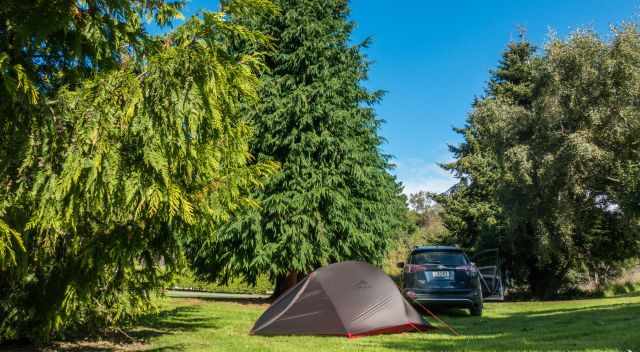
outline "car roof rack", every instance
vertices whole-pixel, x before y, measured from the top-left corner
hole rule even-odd
[[[430,245],[428,246],[425,245],[421,246],[415,246],[413,250],[426,251],[433,251],[437,250],[448,251],[461,251],[462,249],[458,246],[452,246],[434,245]]]

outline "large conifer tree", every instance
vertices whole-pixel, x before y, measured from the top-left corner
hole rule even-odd
[[[250,282],[262,273],[268,273],[276,282],[276,295],[297,280],[299,276],[327,263],[350,259],[379,262],[386,251],[391,236],[406,206],[399,186],[389,172],[388,158],[379,151],[382,140],[378,133],[379,122],[371,105],[380,99],[382,93],[369,91],[360,84],[367,77],[368,63],[360,50],[367,44],[350,45],[350,37],[354,24],[348,18],[349,10],[347,0],[279,0],[282,16],[270,16],[257,20],[253,25],[273,37],[278,46],[275,53],[266,59],[272,72],[262,79],[261,103],[251,111],[256,130],[252,153],[259,158],[274,159],[281,164],[281,173],[270,182],[261,196],[261,211],[250,211],[234,220],[209,248],[214,255],[201,256],[197,267],[217,278],[241,274]]]
[[[451,153],[456,157],[456,161],[443,165],[446,170],[454,173],[461,180],[451,193],[435,195],[436,201],[444,207],[443,217],[445,225],[450,231],[458,244],[471,251],[499,247],[502,251],[503,258],[512,273],[519,277],[524,277],[528,274],[512,262],[531,253],[528,246],[516,245],[505,240],[509,236],[505,233],[504,214],[501,204],[496,200],[500,179],[500,170],[499,161],[493,149],[495,138],[491,133],[496,121],[478,113],[470,115],[464,128],[454,129],[464,137],[464,142],[457,146],[449,146]],[[534,69],[539,63],[539,59],[535,54],[537,48],[527,41],[523,35],[519,41],[509,43],[496,69],[492,71],[485,96],[473,103],[474,113],[487,100],[498,100],[524,108],[530,108],[535,84]]]

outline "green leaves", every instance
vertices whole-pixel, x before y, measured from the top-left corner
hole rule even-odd
[[[25,249],[21,234],[16,231],[9,226],[4,221],[0,220],[0,270],[5,270],[17,264],[16,261],[16,252],[24,252]]]
[[[3,52],[0,52],[0,82],[2,82],[4,90],[3,95],[11,99],[16,100],[21,98],[32,104],[37,104],[39,93],[31,80],[28,78],[22,65],[20,64],[11,65],[9,55]]]
[[[630,257],[635,257],[640,246],[637,207],[626,200],[638,199],[634,181],[622,189],[620,180],[627,180],[640,159],[638,144],[640,117],[635,98],[640,82],[640,35],[634,26],[625,26],[615,30],[613,40],[607,43],[588,31],[578,31],[567,40],[552,39],[543,54],[536,55],[533,47],[525,41],[510,44],[487,90],[487,96],[475,103],[466,127],[460,131],[466,139],[462,145],[452,148],[458,159],[445,167],[456,172],[465,182],[457,193],[439,199],[447,211],[444,218],[447,226],[469,246],[499,245],[516,277],[527,281],[535,297],[548,298],[556,294],[569,274],[591,274],[600,268],[618,265]]]
[[[258,161],[273,160],[281,164],[281,171],[267,182],[264,189],[253,193],[260,201],[261,208],[248,209],[231,217],[231,221],[219,231],[216,238],[206,241],[195,263],[200,273],[213,279],[225,280],[239,274],[252,283],[258,275],[267,273],[274,280],[290,272],[305,273],[327,263],[351,259],[380,263],[405,210],[399,187],[388,171],[389,163],[379,150],[382,141],[377,129],[380,124],[370,106],[379,99],[379,92],[369,92],[360,85],[367,71],[367,63],[358,46],[350,46],[349,41],[352,25],[348,19],[348,7],[345,1],[277,1],[282,8],[282,16],[258,15],[247,20],[249,27],[273,38],[277,50],[265,58],[270,70],[261,77],[258,104],[247,104],[247,111],[256,132],[250,147]]]
[[[66,330],[87,325],[96,328],[118,324],[146,310],[152,293],[168,285],[172,275],[185,265],[183,244],[212,238],[219,226],[242,207],[258,207],[258,203],[250,194],[278,169],[276,162],[252,160],[248,143],[253,133],[241,108],[257,98],[258,72],[263,68],[261,49],[268,45],[266,35],[229,21],[226,16],[240,16],[246,11],[274,11],[265,1],[229,3],[229,14],[203,13],[161,38],[152,38],[144,32],[140,21],[149,14],[162,26],[179,13],[181,2],[152,1],[143,3],[124,1],[101,1],[76,4],[68,18],[59,18],[72,27],[66,38],[77,38],[78,47],[53,35],[61,28],[33,28],[10,11],[31,11],[27,6],[0,10],[0,15],[26,32],[18,35],[42,36],[44,47],[31,47],[25,42],[8,42],[23,48],[23,52],[43,58],[24,65],[25,82],[35,82],[15,97],[37,88],[38,100],[0,101],[2,135],[9,140],[0,140],[0,193],[2,204],[0,215],[0,339],[22,337],[45,340]],[[0,50],[1,83],[23,89],[28,84],[14,78],[16,58]],[[252,47],[237,51],[234,46],[236,42],[251,43]],[[55,59],[44,48],[58,49]],[[38,10],[43,4],[35,3],[32,10]]]

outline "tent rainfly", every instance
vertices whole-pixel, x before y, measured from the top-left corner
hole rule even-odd
[[[250,333],[258,335],[333,335],[351,337],[388,333],[395,333],[415,331],[425,331],[431,327],[412,306],[408,303],[392,280],[384,273],[377,268],[365,262],[347,261],[326,266],[318,269],[280,296],[263,314],[256,322]]]

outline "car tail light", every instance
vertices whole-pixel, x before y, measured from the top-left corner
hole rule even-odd
[[[405,271],[408,273],[412,273],[424,271],[426,270],[426,266],[422,265],[414,264],[405,264]]]

